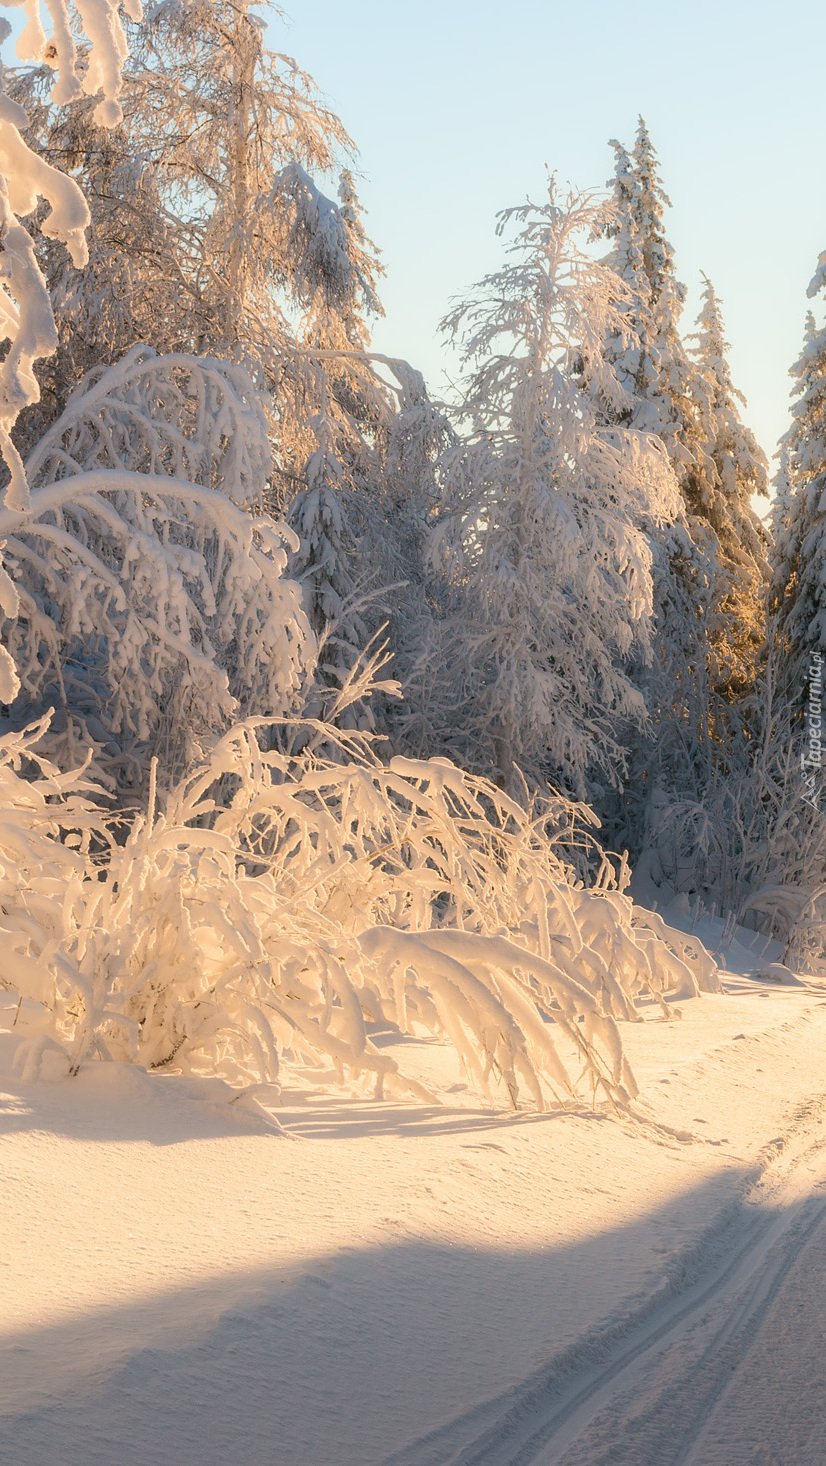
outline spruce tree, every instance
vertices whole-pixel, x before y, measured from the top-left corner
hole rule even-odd
[[[796,396],[792,425],[785,438],[788,485],[779,511],[774,550],[771,604],[778,617],[778,630],[787,651],[793,680],[801,682],[802,668],[813,655],[826,653],[826,514],[823,507],[826,488],[826,324],[819,325],[811,311],[807,318],[803,351],[792,371]],[[826,253],[822,255],[808,291],[811,298],[826,290]]]
[[[625,391],[625,401],[618,413],[599,402],[602,418],[656,434],[669,455],[681,491],[682,515],[665,529],[651,526],[656,622],[653,660],[636,671],[652,717],[652,738],[636,746],[625,807],[610,812],[614,837],[638,849],[655,838],[660,812],[677,801],[701,807],[717,771],[741,736],[727,709],[749,687],[760,642],[761,598],[765,583],[765,539],[748,503],[750,493],[765,487],[765,459],[738,415],[736,392],[731,382],[719,305],[708,286],[695,351],[687,351],[679,331],[686,288],[677,280],[674,253],[666,233],[665,216],[670,202],[661,182],[657,156],[642,118],[632,154],[614,142],[613,214],[607,232],[611,242],[607,259],[624,282],[623,325],[605,344]]]
[[[694,477],[698,511],[715,533],[718,568],[713,609],[714,625],[709,627],[709,642],[717,662],[711,673],[714,687],[728,704],[749,690],[755,678],[756,660],[765,636],[765,601],[769,569],[767,532],[751,506],[752,496],[768,494],[766,457],[751,431],[742,421],[739,409],[746,399],[732,383],[720,303],[710,279],[703,275],[704,291],[691,352],[706,403],[706,471]]]
[[[665,211],[671,204],[661,182],[657,158],[644,120],[640,117],[633,155],[614,140],[615,176],[611,183],[615,208],[606,232],[612,242],[606,261],[624,282],[629,297],[621,306],[624,327],[607,342],[608,355],[629,398],[622,416],[628,426],[656,433],[664,443],[683,487],[690,470],[703,460],[701,417],[704,402],[678,330],[686,292],[676,277],[673,249],[665,232]]]
[[[709,410],[709,450],[715,471],[712,489],[703,508],[731,558],[739,558],[750,551],[754,561],[765,560],[766,536],[751,507],[751,496],[768,494],[766,457],[749,428],[741,421],[740,408],[747,399],[733,384],[727,356],[730,347],[726,339],[720,302],[712,282],[703,274],[704,288],[692,352]]]

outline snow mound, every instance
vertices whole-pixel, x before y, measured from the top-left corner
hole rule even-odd
[[[780,962],[771,962],[758,968],[755,972],[755,978],[759,981],[766,981],[788,986],[806,986],[805,982],[794,974],[787,966]]]

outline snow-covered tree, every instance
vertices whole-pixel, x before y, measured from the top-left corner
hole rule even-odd
[[[618,409],[594,394],[601,422],[618,421],[654,431],[666,448],[679,484],[683,509],[678,521],[659,529],[651,524],[656,629],[651,663],[634,673],[652,715],[652,736],[636,745],[625,803],[609,815],[613,837],[636,851],[653,840],[671,801],[700,808],[722,768],[730,773],[743,733],[732,706],[753,684],[763,633],[767,538],[750,506],[751,494],[766,490],[766,461],[754,438],[742,422],[737,404],[743,400],[732,384],[719,301],[707,280],[692,352],[679,335],[685,289],[676,276],[674,252],[666,234],[665,215],[669,202],[661,181],[657,156],[642,118],[632,154],[615,142],[614,213],[606,232],[611,241],[607,259],[625,283],[624,323],[607,338],[606,349],[625,392]]]
[[[678,330],[686,289],[677,279],[673,250],[665,230],[665,211],[671,204],[661,182],[657,157],[644,121],[641,117],[632,155],[615,140],[615,174],[612,188],[614,208],[604,232],[611,242],[605,261],[623,281],[624,295],[616,301],[622,318],[606,335],[606,354],[624,391],[618,403],[604,400],[596,384],[590,384],[601,422],[615,422],[655,433],[663,444],[675,471],[683,499],[683,514],[663,527],[648,526],[652,545],[657,629],[653,675],[645,678],[648,701],[656,720],[660,701],[677,674],[684,685],[687,669],[702,666],[704,633],[699,622],[708,607],[715,570],[713,538],[705,525],[696,520],[694,481],[711,467],[702,426],[707,413],[706,391],[685,350]],[[676,695],[685,703],[685,688]]]
[[[244,2],[227,8],[212,0],[181,4],[166,0],[132,28],[121,96],[124,118],[113,137],[102,136],[92,105],[80,101],[68,110],[55,110],[45,66],[16,75],[15,94],[26,102],[43,155],[67,164],[88,196],[94,222],[92,267],[80,278],[69,276],[58,260],[48,260],[50,285],[71,308],[74,341],[66,334],[75,381],[92,365],[109,364],[140,339],[158,349],[233,356],[279,380],[279,412],[304,388],[300,375],[279,360],[306,335],[322,332],[336,314],[345,318],[344,335],[354,336],[354,318],[377,307],[375,253],[360,228],[350,174],[345,185],[347,201],[341,209],[321,191],[314,178],[332,178],[353,147],[339,119],[320,103],[313,81],[289,58],[265,48],[263,23]]]
[[[301,608],[299,587],[283,576],[293,533],[264,514],[249,513],[266,480],[270,451],[261,406],[242,368],[183,356],[158,357],[148,348],[137,348],[118,365],[87,380],[25,464],[32,495],[26,510],[0,510],[6,647],[20,683],[3,697],[17,726],[56,707],[49,747],[66,767],[92,744],[98,751],[98,769],[121,786],[140,786],[154,755],[167,775],[185,768],[207,741],[240,714],[283,715],[301,705],[312,676],[315,643]]]
[[[823,507],[826,488],[826,326],[818,324],[810,311],[807,320],[803,351],[792,371],[796,401],[793,410],[793,423],[785,438],[784,480],[776,517],[773,556],[772,606],[778,615],[778,628],[792,666],[792,676],[801,682],[801,670],[809,657],[826,652],[826,514]],[[826,252],[809,286],[809,296],[813,298],[826,289]]]
[[[400,566],[425,507],[398,499],[399,472],[410,482],[413,464],[400,464],[413,375],[405,363],[375,358],[369,351],[368,317],[379,314],[379,259],[365,228],[351,163],[353,146],[339,119],[323,105],[312,81],[290,58],[267,49],[262,23],[245,2],[228,9],[214,0],[164,1],[131,31],[132,54],[125,67],[122,126],[104,137],[87,104],[60,113],[49,103],[45,70],[18,74],[15,93],[25,99],[46,155],[68,161],[90,199],[93,222],[92,260],[82,276],[67,270],[63,258],[48,249],[44,263],[62,328],[59,352],[44,381],[44,409],[26,425],[24,441],[32,443],[83,372],[116,359],[139,340],[161,351],[206,353],[243,362],[265,394],[274,454],[266,497],[269,508],[288,517],[302,540],[290,570],[303,584],[306,611],[326,640],[325,668],[332,681],[348,676],[361,650],[388,612],[396,629],[408,623],[397,595],[371,600],[386,585],[412,579]]]
[[[704,276],[703,300],[694,335],[693,360],[702,386],[706,405],[705,423],[706,468],[692,477],[700,511],[714,532],[717,567],[708,633],[711,655],[710,682],[728,704],[750,688],[754,680],[756,660],[765,637],[765,606],[768,577],[768,534],[751,506],[752,495],[768,495],[766,458],[755,437],[742,421],[738,404],[745,405],[745,397],[733,385],[727,357],[728,350],[719,299],[711,282]]]
[[[588,241],[607,222],[606,206],[591,196],[573,193],[562,199],[551,179],[547,202],[504,211],[498,231],[517,225],[504,267],[488,277],[446,318],[445,329],[462,342],[467,370],[462,407],[471,435],[447,460],[444,519],[435,548],[458,558],[455,575],[463,584],[463,606],[446,678],[471,744],[510,781],[514,765],[564,781],[582,794],[589,774],[619,782],[624,767],[623,728],[645,720],[644,702],[624,669],[633,652],[645,656],[652,612],[651,557],[639,522],[675,514],[678,500],[665,455],[651,436],[616,425],[598,425],[592,398],[621,403],[624,395],[603,343],[622,323],[616,301],[626,299],[626,289],[608,266],[595,260]]]

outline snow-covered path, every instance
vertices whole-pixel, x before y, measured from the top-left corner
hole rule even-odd
[[[822,1215],[803,1248],[787,1269],[764,1314],[759,1334],[747,1355],[739,1361],[689,1459],[692,1466],[789,1466],[826,1460],[826,1231]]]
[[[589,1366],[585,1349],[566,1383],[556,1366],[530,1380],[471,1445],[453,1451],[447,1437],[429,1442],[430,1460],[458,1466],[759,1466],[821,1466],[826,1456],[826,1141],[826,1096],[802,1110],[745,1206],[733,1210],[705,1260],[674,1295],[641,1310],[640,1317],[616,1342],[596,1336],[592,1342],[600,1362]]]
[[[9,1039],[0,1043],[0,1461],[4,1466],[428,1466],[670,1466],[822,1466],[824,1281],[826,1007],[821,993],[728,979],[729,994],[685,1003],[680,1021],[662,1022],[653,1011],[622,1034],[644,1092],[636,1119],[579,1112],[501,1116],[480,1110],[438,1044],[421,1046],[422,1078],[445,1095],[444,1108],[372,1103],[297,1090],[277,1112],[296,1140],[274,1135],[207,1086],[154,1078],[124,1066],[93,1066],[72,1083],[21,1087],[9,1074]]]
[[[538,1466],[650,1466],[753,1466],[761,1460],[776,1466],[815,1466],[822,1461],[826,1413],[823,1368],[810,1372],[808,1362],[821,1349],[826,1315],[826,1275],[822,1269],[826,1242],[826,1201],[809,1199],[744,1228],[744,1235],[728,1266],[713,1273],[656,1329],[654,1339],[635,1341],[627,1364],[589,1393],[584,1409],[562,1427],[548,1449],[533,1454]],[[753,1359],[758,1349],[790,1375],[798,1375],[808,1407],[816,1406],[818,1433],[803,1442],[795,1426],[802,1400],[778,1389],[775,1371],[764,1368],[756,1380]],[[801,1278],[806,1278],[818,1325],[812,1331],[800,1325],[798,1291]],[[785,1360],[778,1346],[777,1316],[785,1322]]]
[[[826,1397],[822,1347],[826,1317],[826,1196],[810,1193],[813,1179],[819,1193],[826,1182],[826,1154],[821,1150],[813,1167],[807,1163],[778,1186],[771,1205],[744,1219],[741,1233],[722,1269],[712,1271],[663,1322],[660,1337],[632,1348],[628,1366],[588,1398],[586,1428],[562,1428],[549,1450],[538,1452],[537,1462],[585,1466],[752,1466],[761,1461],[777,1466],[815,1466],[824,1460]],[[800,1316],[801,1287],[808,1300],[808,1317]]]

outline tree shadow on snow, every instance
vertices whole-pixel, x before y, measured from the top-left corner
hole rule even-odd
[[[331,1140],[356,1140],[378,1135],[412,1138],[505,1130],[513,1126],[556,1124],[560,1121],[574,1117],[599,1123],[612,1117],[606,1110],[595,1111],[580,1103],[540,1113],[534,1110],[506,1110],[478,1107],[428,1106],[415,1103],[398,1103],[351,1099],[321,1093],[304,1096],[288,1091],[276,1109],[280,1121],[291,1134],[304,1138]]]
[[[745,1212],[735,1200],[744,1176],[734,1169],[656,1209],[641,1207],[627,1225],[573,1242],[520,1252],[507,1244],[485,1248],[435,1241],[408,1240],[347,1249],[293,1268],[234,1272],[0,1339],[0,1461],[5,1466],[284,1466],[444,1466],[496,1421],[525,1409],[613,1346],[653,1294],[665,1308],[671,1292],[692,1285],[692,1267],[721,1241],[706,1230],[705,1244],[688,1255],[682,1250],[728,1208],[723,1244],[737,1237]],[[512,1461],[505,1441],[502,1452],[480,1460]]]

